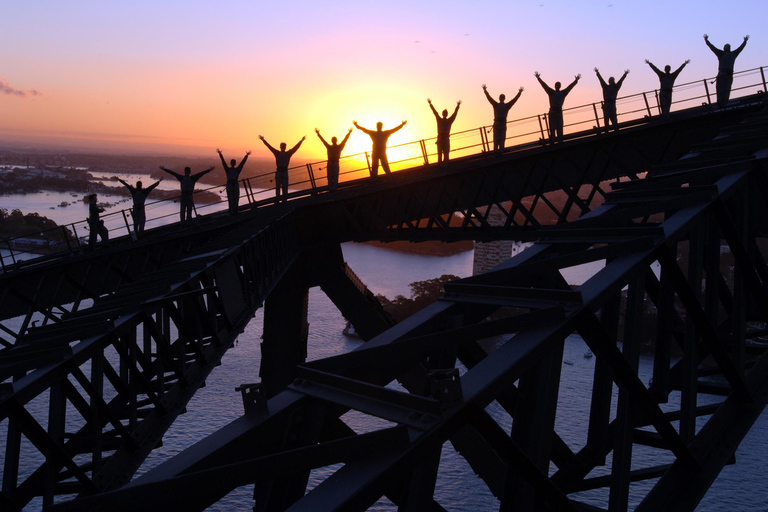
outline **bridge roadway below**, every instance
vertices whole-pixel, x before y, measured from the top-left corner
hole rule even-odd
[[[567,494],[593,484],[611,488],[610,510],[621,510],[630,481],[697,469],[715,474],[729,458],[708,465],[691,445],[701,441],[689,425],[703,413],[696,406],[700,361],[711,354],[726,383],[719,388],[737,418],[745,401],[764,405],[764,360],[746,358],[746,317],[764,318],[764,267],[753,239],[764,228],[757,222],[748,230],[731,219],[766,219],[760,202],[748,198],[764,191],[763,162],[754,156],[766,148],[762,97],[748,97],[729,109],[697,108],[663,120],[635,123],[609,135],[576,137],[555,146],[512,148],[500,155],[483,154],[348,184],[334,194],[321,193],[274,206],[246,208],[235,218],[212,214],[187,225],[155,228],[139,243],[117,240],[109,247],[92,253],[44,259],[0,275],[0,312],[4,347],[0,352],[0,418],[7,426],[1,505],[12,511],[41,496],[45,508],[165,508],[162,495],[178,500],[174,485],[183,485],[185,506],[196,510],[219,499],[243,478],[233,476],[233,465],[244,464],[250,482],[258,481],[256,501],[259,510],[363,509],[383,494],[415,511],[437,506],[431,493],[441,445],[449,439],[507,508],[535,510],[543,501],[578,509]],[[447,288],[446,299],[396,327],[342,260],[339,244],[351,240],[474,240],[539,240],[531,252],[502,266],[503,289],[488,288],[499,274],[469,278]],[[246,416],[130,486],[126,484],[258,309],[265,306],[261,384],[243,389]],[[593,345],[603,372],[595,381],[588,445],[576,454],[552,432],[563,335],[575,329]],[[352,358],[306,364],[306,289],[319,285],[371,342]],[[712,250],[685,273],[719,274],[706,285],[707,311],[722,309],[724,318],[713,327],[696,306],[699,293],[675,270],[677,247],[697,240],[709,250],[721,241],[700,226],[716,225],[744,266],[735,286],[719,273]],[[615,346],[618,322],[635,327],[645,293],[665,315],[657,330],[665,336],[649,390],[633,377],[630,329],[626,329],[624,355]],[[564,286],[556,270],[595,258],[607,258],[614,274],[576,293]],[[677,463],[641,474],[629,469],[631,445],[638,440],[671,451]],[[372,435],[354,435],[338,417],[350,407],[391,420],[400,425]],[[308,470],[347,456],[346,465],[318,491],[304,496]],[[506,441],[481,410],[489,400],[498,400],[518,422]],[[673,388],[684,389],[679,434],[657,407]],[[529,341],[503,345],[507,360],[476,345],[478,339],[504,333]],[[614,445],[616,474],[604,482],[586,481],[587,470],[604,462]],[[610,421],[612,377],[622,387],[617,420]],[[672,364],[667,348],[674,341],[690,353],[686,363]],[[669,273],[655,280],[644,268],[662,259]],[[382,386],[397,377],[412,394],[392,394]],[[487,222],[491,205],[502,210],[507,221],[498,227]],[[46,412],[31,412],[27,406],[45,394],[50,402]],[[498,308],[518,311],[518,315],[482,323]],[[467,368],[486,368],[459,378],[454,367],[457,356]],[[30,473],[20,469],[19,461],[37,456],[40,464]],[[430,396],[425,382],[452,397],[447,403]],[[561,470],[550,479],[545,473],[551,459]],[[675,296],[686,305],[684,314],[671,307]],[[375,352],[383,357],[379,369],[369,366]],[[748,430],[754,407],[738,423]],[[537,399],[517,397],[528,385]],[[614,300],[625,286],[630,290],[626,300]],[[82,498],[53,506],[60,496]],[[411,349],[400,343],[404,337],[417,339]],[[656,434],[643,434],[642,425],[653,425]],[[699,494],[691,492],[682,497],[690,504]],[[243,456],[243,442],[255,451]],[[354,452],[371,454],[360,461]]]

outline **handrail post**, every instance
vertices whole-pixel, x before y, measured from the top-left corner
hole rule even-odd
[[[60,226],[64,237],[64,239],[67,245],[68,250],[71,254],[73,251],[72,246],[69,239],[68,233],[64,225]]]
[[[650,106],[648,101],[646,92],[644,92],[642,93],[648,114],[648,117],[652,117],[652,114]]]
[[[369,171],[369,175],[373,176],[372,175],[372,169],[370,160],[368,152],[366,150],[365,154],[367,165]]]
[[[82,247],[82,243],[81,245],[80,239],[78,235],[76,230],[75,223],[71,223],[73,234],[77,243],[78,247],[78,249],[81,249]]]
[[[544,128],[541,117],[541,115],[540,113],[537,117],[540,129],[541,135],[542,140],[546,139],[545,131]]]
[[[704,79],[703,81],[707,98],[707,101],[711,106],[712,102],[709,89],[709,87],[708,89],[707,79]]]
[[[245,178],[241,180],[240,181],[241,185],[245,192],[248,204],[254,203],[253,202],[252,192],[250,189],[250,178]]]
[[[426,147],[425,141],[422,138],[420,141],[421,150],[425,165],[429,165],[428,157]]]
[[[125,209],[122,209],[121,211],[124,221],[127,231],[128,235],[131,236],[131,232]],[[132,218],[133,216],[133,208],[129,209],[131,213]]]
[[[313,195],[317,187],[313,169],[311,163],[307,163],[306,165],[311,186]]]
[[[479,130],[481,139],[481,143],[483,150],[483,152],[487,152],[489,151],[487,139],[487,133],[486,135],[485,127],[480,127]]]
[[[598,113],[596,107],[596,103],[592,104],[596,122],[596,125],[598,133],[600,132],[600,123]],[[601,105],[604,110],[604,108],[603,101],[602,103],[601,101]],[[606,134],[607,132],[607,125],[605,126],[606,130]]]
[[[761,65],[760,70],[763,83],[764,91],[764,92],[768,92],[768,87],[766,83],[766,79],[764,69],[763,65],[762,67]]]

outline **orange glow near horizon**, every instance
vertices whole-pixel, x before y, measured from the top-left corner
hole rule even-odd
[[[334,5],[297,1],[290,8],[226,0],[215,5],[195,0],[175,5],[139,0],[127,4],[50,4],[45,10],[25,2],[5,6],[0,45],[15,50],[4,53],[0,78],[0,141],[135,152],[215,156],[216,147],[233,156],[252,149],[255,158],[271,156],[258,139],[261,134],[272,144],[294,144],[303,136],[308,137],[295,158],[304,161],[323,161],[327,153],[313,131],[317,127],[326,138],[343,138],[354,120],[372,130],[380,120],[386,130],[407,119],[407,125],[389,139],[389,147],[424,139],[433,152],[436,124],[426,100],[431,97],[436,109],[453,111],[456,100],[463,100],[453,134],[492,124],[492,110],[480,89],[484,82],[494,99],[503,92],[510,99],[521,85],[526,89],[508,116],[511,121],[547,111],[547,98],[532,75],[537,69],[548,83],[568,82],[579,72],[583,78],[568,98],[566,107],[601,101],[601,92],[592,70],[596,65],[606,77],[631,69],[621,95],[657,88],[657,79],[644,63],[645,57],[659,65],[692,61],[678,80],[685,82],[715,75],[717,62],[700,37],[707,31],[713,44],[738,43],[746,33],[753,36],[737,63],[737,69],[754,69],[764,64],[766,43],[760,36],[768,5],[759,1],[723,12],[720,4],[707,0],[695,8],[650,0],[644,4],[550,3],[521,2],[511,5],[391,1],[386,7],[341,0]],[[343,155],[370,152],[370,137],[354,129]]]

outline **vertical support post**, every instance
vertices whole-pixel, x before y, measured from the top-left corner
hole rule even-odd
[[[646,92],[643,92],[643,98],[646,106],[647,114],[648,112],[648,117],[652,117],[652,112],[648,101]]]
[[[615,423],[616,427],[615,432],[611,479],[609,499],[609,510],[619,512],[626,512],[628,504],[629,494],[634,425],[632,421],[632,398],[625,386],[620,386]],[[623,355],[636,375],[639,364],[639,349],[642,333],[645,273],[639,272],[629,284],[627,295],[627,302],[624,319],[623,344]]]
[[[65,417],[66,413],[66,398],[64,392],[64,386],[57,383],[57,385],[52,385],[50,389],[48,425],[48,434],[53,442],[61,446],[64,440]],[[53,501],[56,494],[56,485],[58,477],[58,470],[56,461],[53,453],[51,453],[52,448],[46,454],[46,469],[45,482],[43,486],[43,509],[53,505]]]
[[[700,338],[699,330],[696,326],[690,312],[686,312],[681,381],[681,402],[680,435],[684,442],[689,443],[695,438],[696,427],[697,389],[698,385],[699,350],[698,346]],[[704,249],[702,244],[703,226],[697,226],[691,233],[688,243],[688,283],[698,303],[701,299],[702,281],[702,271],[701,254]]]
[[[562,339],[553,344],[542,359],[520,379],[518,399],[516,403],[511,435],[514,442],[525,450],[540,472],[547,475],[549,466],[562,364],[563,350],[564,344]],[[542,510],[547,502],[546,498],[532,486],[520,471],[512,471],[508,467],[500,509],[504,512],[517,511],[531,511]]]
[[[707,81],[707,79],[704,79],[703,81],[705,90],[706,92],[707,100],[708,104],[712,104],[712,102],[710,93]]]
[[[121,210],[127,232],[130,237],[131,233],[131,232],[125,209]],[[132,218],[133,216],[133,208],[129,209],[131,213]]]
[[[596,103],[592,104],[595,117],[596,123],[597,132],[599,133],[600,131],[600,123],[598,113],[596,107]],[[601,107],[604,108],[603,102],[601,102]],[[605,126],[606,130],[606,134],[607,132],[607,125]]]
[[[368,171],[369,169],[369,174],[373,175],[372,174],[372,169],[369,155],[367,151],[366,150],[365,155],[366,160]]]
[[[311,187],[313,192],[313,194],[316,188],[316,183],[313,169],[311,163],[307,163],[306,165],[310,182]]]
[[[479,130],[481,140],[482,148],[482,152],[486,152],[490,151],[487,135],[486,128],[484,127],[480,127]]]
[[[2,491],[5,495],[10,496],[14,493],[17,488],[18,481],[21,441],[22,430],[13,419],[9,417],[7,430],[3,469],[2,487]],[[18,375],[13,379],[16,381],[24,375]]]
[[[760,70],[763,84],[764,92],[768,92],[768,84],[766,83],[766,79],[764,69],[761,65]]]
[[[429,165],[428,155],[427,153],[425,141],[422,138],[420,141],[420,145],[424,161],[424,165]]]
[[[657,323],[656,340],[653,370],[653,383],[651,389],[653,395],[657,402],[665,404],[668,400],[670,381],[670,369],[673,337],[672,333],[675,319],[674,298],[674,289],[670,280],[669,271],[662,265],[659,281],[659,296],[657,302]],[[677,246],[675,245],[669,248],[672,254],[677,254]]]
[[[91,360],[91,383],[95,391],[96,397],[91,397],[91,428],[93,439],[91,444],[92,454],[93,474],[97,473],[101,470],[102,464],[103,439],[101,426],[102,422],[99,404],[99,400],[103,397],[104,385],[104,360],[103,349],[99,349],[93,356]]]
[[[73,249],[69,239],[68,233],[64,225],[60,226],[68,251],[71,253]]]

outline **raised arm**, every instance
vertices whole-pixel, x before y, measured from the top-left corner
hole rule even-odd
[[[207,174],[214,170],[214,166],[211,167],[194,175],[192,175],[192,177],[195,182]]]
[[[663,72],[657,68],[654,64],[647,59],[645,61],[658,76],[661,77],[663,74]]]
[[[513,106],[519,99],[521,95],[524,90],[525,89],[521,86],[518,91],[518,92],[514,98],[508,102],[509,107]]]
[[[259,138],[271,152],[275,155],[279,153],[279,151],[277,150],[269,144],[263,136],[259,135]]]
[[[370,135],[375,132],[372,130],[370,130],[359,125],[358,125],[356,121],[353,121],[353,125],[360,130],[369,135]]]
[[[286,152],[290,155],[293,155],[299,148],[303,142],[306,138],[306,136],[303,136],[301,140],[292,148],[288,151]]]
[[[432,111],[434,116],[438,119],[440,119],[440,117],[437,111],[434,107],[431,101],[432,100],[428,98],[427,100],[431,110]]]
[[[482,88],[485,95],[487,99],[492,105],[496,106],[498,103],[499,102],[495,101],[487,91],[487,88],[485,84],[483,84]]]
[[[540,84],[548,94],[554,92],[552,88],[547,85],[540,77],[540,74],[537,70],[534,74],[534,75]]]
[[[326,148],[329,148],[330,146],[328,142],[324,139],[317,128],[315,128],[315,131],[317,135]]]
[[[723,52],[723,51],[717,48],[709,41],[707,33],[703,35],[706,44],[712,52],[716,54],[719,57]]]
[[[151,185],[145,188],[145,194],[147,195],[155,188],[159,185],[162,180],[162,177],[161,179],[157,181]]]
[[[389,130],[383,130],[383,133],[390,134],[391,134],[401,129],[407,122],[405,119],[401,124]]]
[[[564,89],[563,88],[563,93],[566,95],[573,89],[580,79],[581,78],[581,74],[577,74],[579,75],[576,75],[574,81],[570,84]]]
[[[184,177],[183,176],[162,166],[159,166],[159,168],[165,172],[170,174],[174,176],[176,179],[180,180]]]
[[[453,122],[455,119],[459,110],[461,104],[461,100],[458,100],[454,111],[452,115],[448,118],[450,122]]]
[[[349,138],[353,130],[350,128],[347,133],[346,135],[341,142],[342,143],[339,143],[340,150],[344,150],[343,149]]]
[[[623,82],[627,76],[629,72],[629,69],[628,69],[624,71],[624,73],[617,83],[616,83],[618,88],[620,88]]]
[[[223,156],[222,151],[219,149],[216,150],[221,160],[222,164],[225,169],[228,169],[229,167]]]
[[[676,78],[683,69],[690,61],[690,59],[688,59],[675,71],[671,74]]]
[[[607,86],[607,85],[600,73],[597,67],[595,67],[594,70],[598,79],[600,83],[603,88]]]
[[[748,40],[750,36],[746,35],[741,45],[735,50],[734,51],[734,55],[737,56],[739,55],[746,45]]]
[[[241,172],[248,158],[248,157],[251,153],[251,151],[249,149],[244,156],[240,163],[237,167],[238,173]]]
[[[125,181],[119,178],[117,178],[117,182],[118,181],[130,190],[132,187]]]

